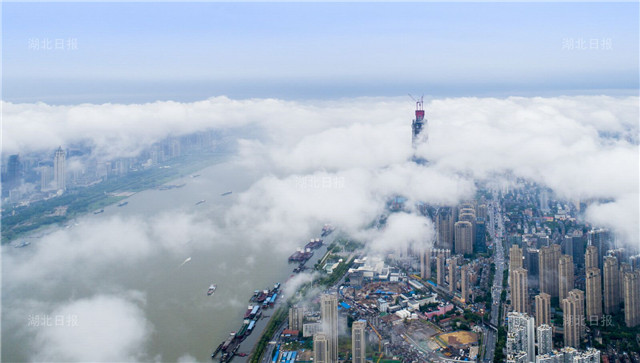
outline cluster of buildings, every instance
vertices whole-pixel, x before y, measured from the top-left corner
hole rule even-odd
[[[580,337],[585,335],[582,327],[579,334],[574,334],[575,326],[584,326],[584,321],[592,323],[600,323],[606,314],[615,314],[624,309],[624,320],[627,327],[634,327],[640,325],[640,269],[632,267],[630,257],[621,249],[608,250],[605,259],[599,258],[598,236],[605,234],[603,230],[590,231],[584,259],[584,267],[576,265],[572,255],[563,253],[561,246],[557,244],[542,247],[536,251],[538,258],[538,267],[539,289],[529,288],[528,270],[523,267],[524,258],[522,248],[514,244],[509,251],[511,293],[513,311],[524,313],[530,313],[529,291],[539,290],[539,294],[534,297],[536,316],[540,323],[550,324],[550,299],[557,298],[565,320],[564,331],[565,345],[577,347]],[[578,288],[576,280],[580,280],[582,288]]]
[[[140,170],[154,166],[182,156],[204,151],[216,150],[224,146],[225,142],[222,135],[216,131],[205,131],[178,137],[171,137],[155,143],[135,157],[108,158],[96,156],[91,147],[82,144],[65,147],[60,146],[53,152],[46,152],[27,154],[17,154],[9,155],[6,161],[2,163],[2,197],[4,203],[17,203],[34,201],[62,194],[69,189],[90,186],[108,179],[125,176],[133,171]]]
[[[579,211],[580,201],[572,207],[558,202],[554,205],[550,203],[548,194],[543,191],[538,196],[539,208],[531,207],[531,192],[513,193],[505,202],[511,205],[506,224],[509,230],[509,282],[512,314],[508,316],[510,330],[517,329],[510,320],[523,321],[523,316],[530,316],[526,325],[529,338],[532,330],[530,321],[534,321],[538,339],[538,352],[533,361],[531,355],[531,345],[526,349],[511,345],[508,337],[507,346],[510,362],[600,362],[601,351],[593,348],[583,352],[578,349],[599,344],[604,351],[602,334],[612,330],[625,331],[640,326],[640,269],[638,251],[617,246],[615,235],[606,229],[590,227],[578,224],[574,213]],[[527,360],[522,360],[522,351],[528,352]],[[603,353],[602,361],[609,361],[607,355]],[[618,358],[615,352],[611,357],[615,362]],[[553,337],[558,349],[554,350]]]
[[[506,343],[506,363],[600,363],[600,351],[596,349],[592,348],[583,351],[568,346],[557,350],[553,349],[552,332],[552,328],[547,324],[541,324],[536,327],[535,318],[526,313],[510,312],[507,317],[507,321],[508,329]]]

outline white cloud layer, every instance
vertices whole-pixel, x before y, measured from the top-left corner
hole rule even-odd
[[[146,357],[141,353],[150,336],[152,327],[148,323],[140,306],[141,302],[125,298],[106,295],[98,295],[90,298],[77,300],[57,307],[48,316],[53,318],[62,317],[61,324],[41,328],[36,331],[34,346],[38,347],[33,358],[34,361],[123,362],[143,361]]]
[[[430,161],[426,167],[409,161],[412,155],[410,129],[412,105],[403,98],[382,99],[368,98],[304,103],[271,99],[231,100],[222,96],[194,103],[160,102],[138,105],[99,105],[53,106],[42,104],[14,104],[3,102],[3,153],[38,151],[81,141],[94,145],[97,155],[115,157],[136,155],[143,148],[166,137],[207,129],[251,126],[261,136],[239,140],[238,163],[249,166],[262,176],[243,193],[234,193],[236,201],[226,210],[222,227],[249,246],[272,246],[280,251],[291,251],[318,232],[318,227],[327,222],[367,243],[372,250],[380,253],[409,243],[428,244],[434,239],[434,224],[414,211],[416,201],[449,206],[475,195],[474,181],[506,173],[546,185],[562,198],[611,201],[591,204],[585,212],[586,221],[614,229],[623,242],[640,248],[638,228],[639,210],[638,97],[585,96],[546,98],[458,98],[434,100],[426,104],[428,143],[419,145],[416,153]],[[150,218],[107,218],[44,236],[31,257],[21,260],[6,258],[4,287],[65,278],[65,274],[80,273],[89,281],[114,262],[128,264],[151,257],[158,248],[181,257],[177,263],[204,246],[186,241],[221,240],[219,229],[205,218],[175,211]],[[42,348],[34,360],[121,361],[144,359],[134,347],[145,344],[150,330],[138,302],[126,297],[98,295],[53,308],[55,313],[76,314],[84,325],[81,330],[44,330],[36,335]],[[396,195],[408,197],[408,211],[391,215],[384,230],[366,230],[384,210],[387,199]],[[69,343],[75,339],[96,350],[90,355],[76,343]],[[83,331],[104,323],[100,335]],[[94,346],[101,337],[109,338],[99,347]],[[181,361],[192,360],[186,354]],[[74,266],[65,270],[59,266]]]

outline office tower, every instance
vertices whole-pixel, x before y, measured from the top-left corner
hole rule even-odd
[[[565,235],[565,236],[561,243],[561,252],[564,254],[568,255],[573,256],[573,241],[571,236],[567,235]]]
[[[449,288],[449,292],[453,293],[455,291],[456,287],[456,280],[457,264],[457,260],[454,256],[448,260],[448,266]]]
[[[420,136],[423,138],[425,142],[428,140],[428,134],[425,129],[424,133],[422,128],[425,128],[427,121],[424,117],[425,113],[423,106],[423,101],[422,96],[416,103],[415,118],[412,123],[412,144],[414,148],[415,148]]]
[[[304,313],[304,307],[294,306],[289,308],[289,317],[288,315],[289,323],[289,329],[294,330],[302,331],[303,327]]]
[[[321,313],[322,317],[323,331],[326,335],[326,338],[328,342],[328,357],[330,362],[337,362],[338,358],[338,321],[337,298],[336,294],[323,294],[321,298]]]
[[[539,285],[539,250],[532,248],[527,248],[523,250],[523,267],[528,270],[529,282],[529,287],[538,289]]]
[[[445,271],[445,259],[444,254],[440,253],[439,253],[436,258],[437,268],[437,277],[436,275],[437,280],[436,282],[438,286],[444,286],[445,277],[444,279]]]
[[[540,287],[540,292],[548,293],[552,297],[559,297],[558,281],[559,283],[558,274],[558,270],[560,255],[560,246],[556,244],[553,244],[549,246],[545,246],[540,249],[539,256]]]
[[[54,162],[54,182],[57,190],[66,190],[66,182],[65,175],[66,171],[65,158],[65,153],[60,146],[55,153]]]
[[[604,314],[613,314],[617,312],[621,301],[620,294],[620,278],[618,260],[616,257],[611,256],[607,256],[604,261],[603,274],[604,280]]]
[[[551,325],[550,314],[550,300],[551,298],[549,294],[545,293],[541,293],[535,297],[536,321],[538,325],[546,324],[547,325]]]
[[[45,191],[50,189],[50,185],[52,181],[53,175],[53,169],[51,166],[47,165],[43,165],[39,167],[40,173],[40,189],[41,191]]]
[[[535,323],[534,318],[529,316],[528,314],[516,312],[509,312],[508,317],[507,350],[507,355],[516,355],[520,352],[525,352],[527,355],[527,362],[535,362]]]
[[[431,277],[431,263],[430,259],[431,255],[431,250],[432,249],[428,248],[424,250],[423,250],[421,254],[420,255],[420,275],[422,279],[427,279]]]
[[[602,316],[602,293],[601,274],[599,268],[591,268],[586,271],[586,280],[585,284],[586,288],[586,318],[590,321],[598,321]]]
[[[469,285],[468,266],[464,264],[461,268],[461,297],[463,301],[463,302],[468,303],[470,302],[469,297]]]
[[[515,270],[512,275],[512,288],[511,295],[512,293],[513,310],[517,312],[524,313],[528,313],[528,277],[527,270],[520,267]]]
[[[460,221],[455,223],[455,235],[454,239],[455,247],[455,254],[473,254],[473,226],[471,222],[467,221]]]
[[[567,298],[562,300],[564,327],[564,345],[576,348],[579,348],[580,339],[582,335],[582,325],[584,321],[584,316],[580,314],[583,302],[580,295],[582,295],[574,292],[580,290],[572,290]]]
[[[597,230],[592,230],[587,233],[587,239],[588,245],[596,247],[598,255],[597,256],[598,266],[596,267],[601,268],[603,265],[604,257],[609,249],[613,248],[613,236],[611,232],[602,228]]]
[[[366,341],[365,336],[366,320],[361,320],[353,322],[352,327],[352,363],[366,363]]]
[[[568,255],[562,255],[559,260],[558,274],[559,282],[559,301],[561,301],[568,296],[568,292],[574,289],[574,265],[572,256]]]
[[[2,181],[4,191],[5,190],[10,190],[15,188],[19,186],[22,175],[21,170],[21,164],[20,159],[18,154],[10,155],[7,162],[7,167],[5,176]]]
[[[538,355],[549,354],[553,350],[552,333],[552,327],[546,324],[543,324],[537,327],[538,351]]]
[[[539,204],[540,208],[543,213],[546,213],[550,211],[549,204],[549,199],[548,192],[545,190],[541,190],[539,196]]]
[[[475,229],[475,233],[473,250],[479,252],[486,252],[486,225],[485,220],[481,219],[477,219],[475,223],[476,228]]]
[[[574,262],[577,266],[583,267],[585,263],[586,242],[584,237],[581,231],[575,230],[571,235],[573,245],[572,249]]]
[[[624,276],[624,287],[625,303],[624,307],[625,315],[625,324],[629,327],[634,327],[640,324],[640,271],[635,271],[631,272],[626,272]]]
[[[454,247],[454,222],[453,208],[449,207],[443,207],[438,209],[436,220],[437,228],[437,245],[439,248],[448,249],[452,251]]]
[[[315,363],[334,363],[338,361],[330,359],[329,347],[329,343],[327,335],[323,333],[317,333],[313,335],[314,362]]]
[[[585,270],[587,270],[591,268],[598,268],[598,251],[597,247],[593,246],[589,245],[591,246],[587,246],[585,254]]]

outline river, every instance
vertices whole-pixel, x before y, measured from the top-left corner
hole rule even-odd
[[[221,227],[215,238],[225,241],[222,247],[202,248],[210,244],[215,245],[217,241],[201,241],[197,237],[181,242],[195,247],[157,250],[133,261],[126,258],[103,267],[98,260],[96,268],[87,267],[79,273],[64,273],[65,265],[55,278],[34,282],[6,269],[7,263],[3,264],[3,288],[2,361],[28,361],[33,359],[33,353],[39,349],[38,342],[34,337],[42,327],[28,327],[26,314],[42,314],[42,306],[54,306],[99,294],[132,291],[142,293],[145,302],[140,305],[151,332],[140,349],[144,354],[138,359],[145,360],[175,361],[182,357],[192,357],[199,361],[210,361],[211,351],[232,332],[239,328],[250,297],[254,290],[267,288],[278,282],[285,282],[290,276],[294,265],[287,264],[287,256],[294,251],[275,251],[266,246],[250,249],[232,233]],[[166,190],[148,190],[134,194],[125,200],[129,203],[120,207],[114,205],[104,208],[104,213],[87,215],[72,222],[68,229],[79,228],[84,224],[116,218],[126,221],[132,219],[153,220],[172,212],[185,213],[221,226],[226,210],[231,207],[242,192],[261,176],[232,161],[228,160],[169,183],[185,187]],[[14,269],[32,260],[45,246],[40,246],[51,234],[42,238],[31,238],[32,244],[24,248],[3,247],[3,258]],[[249,353],[267,321],[263,319],[253,333],[242,345],[240,351]],[[213,296],[206,296],[207,287],[213,283],[217,283],[217,290]],[[20,318],[16,319],[5,312],[22,310]],[[65,227],[57,227],[52,233],[65,233]],[[316,251],[313,261],[327,249]],[[28,281],[24,283],[13,283],[13,278]],[[231,195],[221,196],[225,191],[234,191]],[[243,358],[236,357],[233,361],[243,362]],[[76,265],[83,263],[77,259],[72,261]],[[201,199],[207,202],[196,205]],[[271,316],[271,310],[264,313]]]

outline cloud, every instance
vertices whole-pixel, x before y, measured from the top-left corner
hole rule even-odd
[[[223,221],[215,225],[205,217],[176,210],[149,217],[82,219],[81,225],[49,234],[31,247],[30,254],[4,255],[4,291],[16,291],[19,285],[54,290],[57,282],[74,275],[90,289],[102,289],[108,268],[128,268],[163,251],[176,256],[175,267],[198,250],[213,247],[209,240],[224,244],[226,233],[245,243],[247,266],[251,266],[263,250],[286,255],[318,233],[325,222],[366,243],[370,251],[378,253],[414,245],[429,245],[435,236],[432,222],[415,211],[416,202],[450,206],[475,195],[477,180],[496,179],[506,183],[504,175],[532,180],[552,189],[558,197],[594,201],[584,212],[585,221],[614,229],[622,242],[640,247],[638,228],[639,200],[638,97],[577,96],[546,98],[456,98],[432,100],[426,104],[428,142],[418,146],[416,154],[428,160],[427,166],[409,161],[412,156],[410,126],[413,105],[403,98],[365,98],[312,102],[297,102],[272,99],[233,100],[222,97],[192,103],[158,102],[145,104],[56,106],[2,102],[4,153],[37,151],[85,141],[102,157],[131,157],[147,146],[164,138],[214,128],[225,130],[242,128],[235,165],[248,167],[256,180],[246,191],[234,191],[235,200],[224,213]],[[97,295],[52,307],[41,307],[52,313],[75,314],[91,327],[109,317],[114,321],[103,328],[113,352],[100,349],[88,359],[85,350],[67,343],[73,339],[85,339],[90,348],[97,336],[76,337],[80,330],[53,329],[36,332],[38,346],[47,347],[37,354],[37,360],[135,360],[148,358],[140,355],[151,328],[142,315],[143,301],[132,296]],[[385,203],[397,194],[407,198],[406,211],[390,215],[383,230],[367,228],[385,211]],[[311,275],[301,274],[284,287],[287,296]],[[122,336],[111,337],[115,325],[131,330]],[[239,268],[231,261],[218,264],[217,269]],[[241,306],[241,301],[232,299],[226,304]],[[94,314],[86,308],[95,305],[99,308]],[[128,318],[123,323],[114,314]]]
[[[177,211],[163,213],[149,218],[134,216],[126,218],[116,216],[98,219],[86,218],[78,220],[79,225],[66,229],[60,229],[44,237],[30,247],[32,253],[28,255],[18,254],[4,254],[3,261],[7,267],[3,287],[7,289],[25,284],[36,284],[45,289],[52,289],[52,282],[72,276],[81,276],[87,285],[94,285],[96,280],[103,280],[104,272],[117,266],[130,266],[156,254],[167,251],[180,257],[177,265],[194,250],[213,247],[206,242],[213,240],[217,233],[215,228],[206,220],[196,216]]]
[[[309,282],[313,281],[317,277],[317,273],[308,273],[304,272],[295,275],[286,282],[282,290],[285,299],[288,299],[294,296],[300,287],[302,285]],[[307,296],[313,296],[313,294],[307,294]]]
[[[412,104],[405,98],[360,98],[306,102],[265,99],[233,100],[223,96],[187,103],[169,101],[126,105],[117,104],[57,106],[3,102],[5,152],[50,149],[74,142],[84,142],[94,147],[95,154],[107,157],[133,156],[149,145],[164,138],[213,128],[225,130],[243,128],[237,155],[242,164],[267,175],[254,184],[226,218],[230,226],[249,226],[242,217],[248,217],[265,240],[274,240],[279,232],[284,239],[297,239],[309,232],[314,224],[334,221],[355,232],[378,214],[387,197],[401,193],[411,200],[450,205],[473,194],[473,180],[489,178],[505,173],[533,180],[551,188],[562,198],[615,199],[638,193],[638,97],[578,96],[557,97],[459,98],[436,99],[426,103],[428,142],[418,146],[417,154],[431,162],[426,168],[407,162],[413,152],[410,146],[410,123]],[[339,187],[322,184],[328,180]],[[632,244],[640,242],[629,234]],[[305,185],[305,180],[313,180],[312,186]]]
[[[409,248],[421,249],[429,247],[433,245],[435,234],[435,230],[432,222],[427,218],[418,215],[406,213],[393,213],[387,219],[385,228],[380,231],[375,230],[369,238],[370,242],[368,246],[373,253],[381,253],[389,251],[405,251]]]
[[[151,325],[147,322],[139,301],[125,298],[107,295],[97,295],[90,298],[82,299],[58,306],[48,316],[53,319],[52,326],[40,327],[36,331],[33,345],[37,347],[33,359],[37,361],[76,361],[111,362],[138,361],[145,360],[145,345],[149,340],[152,329]],[[56,325],[58,319],[61,325]]]

